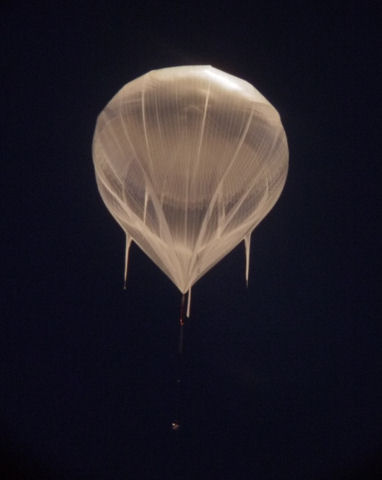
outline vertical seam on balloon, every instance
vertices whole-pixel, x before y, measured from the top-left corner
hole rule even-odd
[[[192,169],[190,165],[190,175],[188,176],[188,180],[186,184],[186,205],[188,206],[189,197],[190,183],[193,179],[194,172],[195,172],[199,165],[200,159],[201,149],[204,135],[207,111],[209,101],[211,84],[211,80],[209,80],[208,87],[205,100],[204,107],[202,122],[200,132],[199,141],[196,159],[195,164]],[[185,237],[187,237],[188,229],[188,208],[186,208],[185,217]],[[191,267],[189,262],[188,269]]]
[[[157,215],[162,221],[160,224],[164,228],[160,230],[163,232],[166,239],[172,246],[175,253],[174,243],[167,221],[160,206],[157,205],[159,202],[149,179],[147,173],[142,165],[138,160],[138,156],[131,139],[127,131],[124,123],[121,114],[120,114],[122,126],[125,136],[129,143],[132,149],[138,164],[147,182],[147,186],[149,187],[151,199],[153,200],[153,205]],[[179,268],[180,266],[178,256],[174,254],[174,258],[176,258]]]
[[[148,197],[147,190],[145,190],[144,206],[143,213],[143,218],[142,220],[145,225],[146,220],[147,208],[148,201]]]
[[[190,185],[190,181],[193,180],[193,176],[199,165],[200,161],[200,157],[203,140],[205,128],[208,107],[211,90],[211,79],[209,79],[207,91],[205,101],[201,128],[197,153],[195,165],[193,165],[192,171],[192,175],[190,175],[190,179],[187,183],[186,194],[186,205],[188,205],[188,201]],[[194,252],[188,264],[187,273],[189,277],[192,268],[196,250]],[[188,209],[186,207],[185,220],[185,238],[187,235],[188,210]]]
[[[199,166],[201,149],[203,141],[204,134],[208,107],[211,89],[211,81],[209,78],[208,89],[206,95],[203,114],[201,129],[199,140],[196,162],[196,163],[193,169],[194,172],[198,167]]]
[[[156,94],[155,97],[155,107],[156,117],[159,134],[160,141],[160,145],[163,145],[163,139],[162,130],[160,122],[158,104],[158,99]],[[161,192],[159,200],[160,205],[163,206],[163,196],[164,190],[163,186],[166,182],[166,177],[164,177],[163,183],[161,186]]]
[[[157,199],[153,189],[151,185],[151,183],[146,171],[145,170],[140,161],[138,161],[139,156],[138,156],[131,139],[126,129],[122,116],[120,114],[121,118],[121,122],[124,133],[126,138],[132,149],[134,154],[137,161],[137,163],[143,174],[146,182],[145,187],[147,186],[150,191],[150,195],[152,199],[152,200],[158,200]],[[154,203],[156,202],[153,201],[154,209],[155,207]],[[157,215],[158,214],[157,209],[156,210],[155,208]],[[145,196],[146,194],[146,187],[145,189]]]
[[[241,136],[237,147],[228,166],[227,167],[226,171],[220,180],[211,199],[211,201],[203,220],[202,224],[195,246],[194,253],[191,259],[190,264],[190,272],[193,267],[193,263],[195,262],[196,255],[201,239],[205,232],[207,223],[213,210],[219,190],[229,171],[232,166],[243,143],[247,135],[251,121],[253,116],[255,103],[252,106],[250,114],[243,132]]]
[[[141,95],[141,107],[142,113],[143,127],[145,139],[147,154],[149,158],[150,162],[150,167],[151,171],[151,175],[153,171],[153,163],[150,151],[148,138],[146,125],[145,104],[145,88],[146,80],[147,76],[145,74],[143,81],[143,83]]]

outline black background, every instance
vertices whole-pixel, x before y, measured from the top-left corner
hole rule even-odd
[[[382,433],[382,352],[380,306],[380,260],[378,224],[380,217],[380,92],[378,2],[313,2],[253,2],[245,8],[240,2],[120,2],[78,2],[7,3],[2,8],[2,123],[1,160],[2,206],[1,385],[0,396],[1,466],[3,479],[169,479],[173,478],[304,479],[381,479]],[[279,110],[290,145],[290,168],[287,183],[279,202],[253,234],[249,289],[244,283],[244,249],[241,244],[198,282],[193,289],[192,316],[186,327],[183,426],[177,433],[169,429],[175,410],[179,292],[135,245],[131,249],[128,291],[122,289],[124,235],[103,205],[96,188],[91,156],[91,142],[97,115],[123,84],[152,69],[185,64],[209,64],[252,82]]]

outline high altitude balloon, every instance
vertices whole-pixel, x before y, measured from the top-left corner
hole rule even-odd
[[[247,277],[250,236],[253,230],[276,203],[286,180],[288,165],[288,149],[286,136],[277,111],[250,83],[209,66],[183,66],[152,71],[126,84],[112,99],[98,117],[93,142],[93,155],[97,184],[102,198],[110,212],[126,233],[126,260],[131,241],[135,242],[183,293],[189,291],[195,282],[244,239],[247,247]]]

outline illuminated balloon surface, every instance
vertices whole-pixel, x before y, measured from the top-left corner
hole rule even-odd
[[[127,253],[132,240],[146,253],[183,293],[189,291],[193,284],[239,243],[244,239],[246,244],[248,274],[250,234],[276,203],[285,183],[288,167],[288,149],[286,137],[278,112],[252,85],[240,79],[209,66],[183,66],[152,71],[126,84],[112,99],[98,117],[93,143],[93,156],[98,187],[107,208],[126,233]]]

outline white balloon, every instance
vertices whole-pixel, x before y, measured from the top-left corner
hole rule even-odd
[[[277,111],[252,85],[240,79],[209,66],[183,66],[152,71],[126,84],[112,99],[98,117],[93,142],[93,155],[97,184],[102,198],[110,212],[126,233],[126,270],[129,244],[134,241],[184,294],[192,285],[240,242],[246,240],[247,263],[246,274],[248,278],[250,234],[276,203],[285,183],[288,167],[288,149],[286,136]]]

